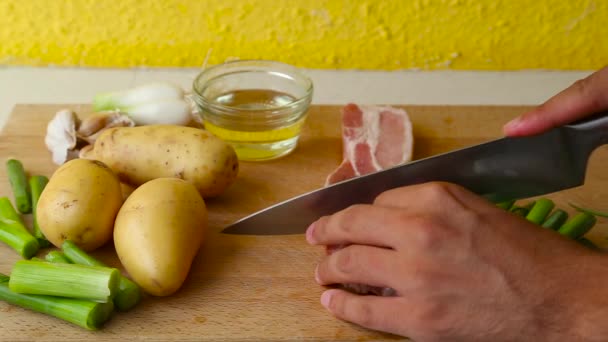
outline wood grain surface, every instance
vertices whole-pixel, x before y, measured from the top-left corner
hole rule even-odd
[[[189,278],[179,292],[167,298],[145,297],[141,304],[129,312],[115,314],[102,330],[91,332],[57,319],[0,302],[0,341],[50,340],[77,341],[117,340],[126,341],[140,340],[153,341],[187,340],[196,341],[277,341],[300,340],[327,341],[364,341],[399,340],[396,336],[374,332],[336,319],[325,311],[318,301],[323,288],[314,282],[313,271],[324,251],[305,242],[303,235],[271,237],[233,236],[219,233],[223,227],[244,216],[278,202],[322,186],[326,176],[341,162],[340,106],[313,106],[311,110],[298,148],[290,155],[274,161],[255,163],[242,162],[238,179],[221,197],[207,201],[210,233],[192,267]],[[403,106],[411,116],[415,135],[415,159],[486,141],[501,136],[501,125],[527,108],[520,107],[481,107]],[[46,124],[56,111],[63,108],[72,108],[81,116],[88,115],[90,108],[84,105],[17,105],[0,136],[0,196],[12,197],[3,163],[9,157],[19,158],[31,174],[43,174],[50,177],[57,166],[53,164],[44,143]],[[582,187],[550,195],[559,206],[571,212],[566,200],[604,210],[608,208],[608,152],[603,146],[591,157],[586,184]],[[0,244],[0,273],[8,274],[19,256],[4,244]],[[607,245],[607,221],[600,219],[597,225],[586,237],[603,247]],[[116,267],[121,267],[111,244],[93,252],[94,256]]]

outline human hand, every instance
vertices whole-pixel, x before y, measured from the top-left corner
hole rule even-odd
[[[576,82],[541,105],[506,124],[504,128],[504,133],[509,136],[522,136],[540,133],[554,127],[569,123],[604,110],[608,110],[608,66]]]
[[[459,186],[442,183],[429,183],[390,190],[380,195],[372,205],[357,205],[318,220],[309,227],[305,236],[310,244],[323,246],[344,245],[348,246],[329,254],[318,265],[315,276],[320,285],[355,283],[392,288],[397,292],[394,297],[362,296],[339,289],[326,289],[321,298],[322,304],[337,317],[366,327],[412,338],[417,341],[450,340],[544,340],[573,337],[604,336],[597,330],[606,329],[608,297],[605,293],[605,285],[598,277],[605,279],[606,263],[594,252],[549,230],[544,229],[501,209]]]

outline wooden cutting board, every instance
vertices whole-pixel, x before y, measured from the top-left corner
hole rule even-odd
[[[313,106],[299,146],[291,155],[274,161],[259,163],[242,163],[238,180],[224,195],[208,202],[210,234],[193,265],[188,280],[177,294],[164,298],[146,297],[139,306],[126,313],[116,313],[101,331],[91,332],[57,319],[29,311],[0,302],[0,339],[5,340],[138,340],[232,340],[236,341],[305,340],[323,341],[346,340],[393,340],[399,337],[367,330],[336,319],[326,312],[318,302],[323,289],[313,281],[313,270],[324,253],[321,249],[307,245],[302,235],[271,237],[232,236],[218,233],[226,225],[253,212],[296,195],[321,187],[326,177],[341,161],[340,106]],[[415,139],[415,159],[486,141],[501,136],[501,125],[528,108],[523,107],[403,106],[412,117]],[[90,108],[84,105],[18,105],[0,135],[0,196],[12,197],[3,163],[9,157],[19,158],[30,173],[50,176],[56,168],[44,144],[45,126],[56,111],[63,108],[71,108],[81,115],[89,114]],[[571,212],[566,200],[601,209],[608,209],[608,152],[603,146],[592,157],[589,167],[587,183],[582,187],[550,196],[561,207]],[[4,244],[0,244],[0,272],[8,275],[19,256]],[[587,237],[604,248],[608,234],[606,222],[601,219]],[[109,245],[92,253],[104,262],[120,268],[113,246]]]

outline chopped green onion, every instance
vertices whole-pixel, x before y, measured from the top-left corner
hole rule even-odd
[[[15,159],[8,159],[6,164],[8,179],[14,195],[15,203],[18,211],[23,214],[27,214],[31,212],[32,205],[31,202],[31,197],[26,174],[23,166],[21,162]]]
[[[121,275],[120,277],[119,286],[116,295],[113,300],[116,308],[121,311],[126,311],[132,308],[140,302],[141,298],[141,291],[138,285],[126,277]],[[91,266],[107,266],[86,253],[70,240],[66,240],[62,245],[62,249],[64,254],[68,260],[74,263]]]
[[[558,233],[569,237],[574,239],[578,239],[585,235],[595,224],[597,220],[594,216],[588,213],[584,212],[580,212],[571,219],[565,223],[559,228]]]
[[[535,224],[541,224],[554,207],[554,202],[548,199],[544,198],[539,198],[541,199],[536,200],[534,204],[526,216],[527,220]]]
[[[31,191],[32,208],[33,218],[33,229],[34,235],[38,240],[41,247],[47,247],[51,245],[51,244],[46,238],[40,229],[37,220],[37,204],[40,196],[43,190],[47,185],[49,180],[46,176],[36,175],[29,178],[29,184]]]
[[[518,216],[521,216],[525,218],[528,213],[529,213],[530,209],[534,206],[535,202],[536,201],[532,201],[523,206],[514,204],[513,206],[508,210]]]
[[[584,238],[581,238],[577,239],[577,241],[586,246],[592,249],[599,250],[599,249],[594,243],[587,239],[583,237]]]
[[[501,202],[496,204],[497,206],[498,207],[505,210],[509,211],[514,204],[515,202],[515,200],[509,200],[511,201],[507,201]]]
[[[18,223],[26,229],[24,224],[21,218],[10,201],[7,197],[0,197],[0,221],[9,224]]]
[[[0,197],[0,221],[4,222],[8,224],[18,223],[22,225],[25,230],[25,226],[21,218],[10,201],[7,197]]]
[[[45,256],[46,261],[54,263],[71,263],[69,259],[62,252],[58,251],[51,251]]]
[[[30,233],[24,225],[23,222],[7,197],[0,197],[0,240],[8,245],[24,258],[28,259],[37,253],[40,247],[36,238],[30,234]]]
[[[558,230],[567,220],[569,216],[564,210],[560,209],[556,209],[555,211],[548,216],[542,224],[541,226],[545,228],[548,228],[554,230]]]
[[[104,323],[110,319],[113,308],[113,304],[111,301],[107,303],[99,303],[78,299],[16,293],[9,289],[10,278],[6,275],[0,274],[0,299],[10,304],[52,316],[72,323],[89,330],[96,330],[102,327]]]
[[[584,208],[581,207],[569,202],[570,207],[571,206],[575,209],[581,212],[585,212],[593,215],[596,216],[608,218],[608,213],[602,212]]]
[[[104,303],[112,300],[118,287],[120,272],[115,268],[69,264],[20,260],[14,264],[9,284],[11,290],[18,293],[47,295],[82,299]]]
[[[525,218],[529,211],[527,208],[514,205],[509,211],[518,216],[524,217]]]

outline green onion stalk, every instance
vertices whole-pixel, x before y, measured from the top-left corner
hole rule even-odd
[[[29,179],[29,183],[31,191],[32,208],[33,218],[33,235],[37,238],[39,243],[41,247],[49,247],[51,244],[46,238],[40,229],[37,218],[37,205],[40,195],[50,180],[45,176],[37,175],[33,176]]]
[[[554,230],[558,230],[567,220],[569,216],[568,213],[561,209],[557,209],[552,213],[545,219],[541,225],[542,227],[547,228]]]
[[[19,260],[14,264],[10,278],[9,285],[10,290],[17,293],[43,295],[72,298],[104,303],[112,301],[118,287],[120,273],[116,268],[45,262],[26,260]]]
[[[28,231],[19,215],[7,197],[0,197],[0,241],[5,243],[13,249],[21,256],[26,259],[29,259],[37,253],[40,247],[38,240]]]
[[[597,220],[595,216],[589,213],[585,212],[580,212],[565,223],[558,229],[558,233],[562,235],[567,236],[573,239],[578,239],[585,235],[595,224]]]
[[[115,307],[120,311],[126,311],[137,305],[141,299],[141,291],[138,285],[126,277],[121,275],[117,292],[114,298]],[[91,266],[100,266],[102,267],[107,266],[86,253],[70,240],[66,240],[62,245],[62,250],[66,258],[72,263]]]
[[[25,214],[31,213],[32,207],[30,189],[29,191],[27,176],[21,161],[14,159],[8,159],[6,165],[7,173],[10,185],[12,189],[17,209],[20,213]]]
[[[27,309],[45,314],[67,321],[89,330],[98,330],[110,319],[113,309],[113,302],[101,303],[79,299],[17,293],[9,289],[10,278],[4,274],[0,274],[0,300]]]
[[[72,262],[61,252],[59,251],[49,251],[45,257],[45,260],[49,262],[56,263],[66,263],[68,264]]]
[[[502,209],[509,211],[515,203],[515,200],[508,200],[510,201],[505,201],[497,203],[496,206]]]
[[[533,205],[530,209],[526,216],[526,219],[531,222],[538,225],[542,224],[543,222],[555,206],[553,201],[545,198],[541,198],[536,200]]]
[[[608,213],[586,208],[580,207],[582,206],[578,206],[572,203],[569,203],[569,205],[578,211],[583,212],[585,212],[595,216],[601,217],[608,218]]]

